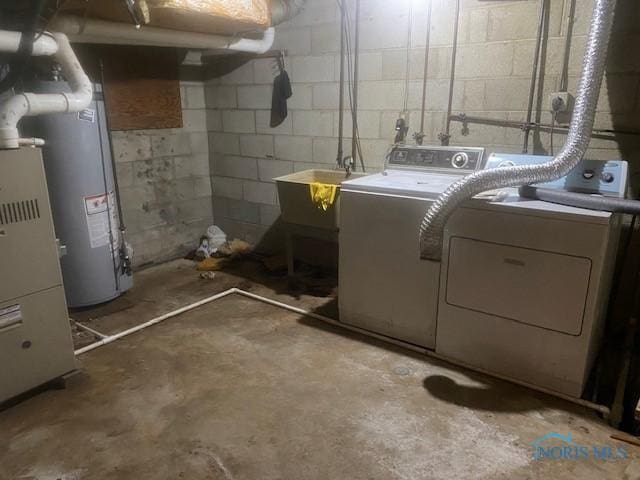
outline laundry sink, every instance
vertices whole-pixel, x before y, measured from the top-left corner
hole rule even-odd
[[[352,173],[347,177],[344,171],[337,170],[310,169],[275,178],[277,186],[282,218],[285,222],[317,228],[331,230],[339,230],[339,200],[340,190],[339,185],[344,181],[362,177],[366,175],[362,173]],[[315,205],[311,200],[309,184],[316,182],[338,186],[334,203],[325,211]]]

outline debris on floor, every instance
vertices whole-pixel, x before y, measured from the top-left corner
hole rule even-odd
[[[211,256],[200,261],[197,266],[197,271],[215,271],[224,268],[228,263],[248,254],[252,251],[252,246],[247,242],[237,239],[235,239],[230,242],[227,242],[218,248],[214,256]]]
[[[248,254],[253,250],[252,245],[245,241],[238,239],[234,239],[230,242],[226,243],[219,248],[219,253],[226,256],[235,257]]]
[[[200,278],[203,279],[207,280],[211,280],[215,279],[216,274],[212,271],[208,271],[200,273]]]
[[[199,262],[196,267],[198,271],[215,271],[220,270],[229,263],[229,258],[224,258],[209,257]]]

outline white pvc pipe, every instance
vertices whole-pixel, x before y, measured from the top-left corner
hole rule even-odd
[[[220,293],[178,309],[155,318],[144,323],[118,333],[104,338],[92,344],[86,346],[75,351],[75,355],[80,355],[94,349],[111,343],[119,339],[140,331],[163,321],[224,297],[232,293],[236,293],[237,289],[233,288]]]
[[[372,332],[367,330],[352,326],[324,316],[296,307],[250,293],[242,290],[236,289],[235,293],[272,305],[323,321],[330,324],[402,347],[457,366],[513,383],[553,396],[558,397],[582,406],[590,408],[603,413],[609,413],[609,408],[595,403],[565,395],[551,390],[487,371],[483,369],[454,360],[438,354],[434,351]]]
[[[66,14],[59,14],[50,24],[51,29],[67,34],[72,42],[85,43],[132,45],[185,48],[208,50],[227,50],[259,54],[264,53],[272,47],[275,35],[273,27],[265,30],[261,39],[252,39],[220,35],[189,32],[155,27],[143,26],[139,28],[132,24],[113,22],[96,19],[88,19]]]
[[[66,36],[56,32],[53,36],[57,44],[57,50],[54,56],[57,62],[61,65],[63,74],[71,87],[71,93],[42,94],[22,93],[9,98],[0,108],[0,149],[17,148],[22,144],[41,144],[37,139],[21,139],[18,132],[17,125],[21,118],[25,116],[32,116],[50,113],[63,113],[76,112],[88,107],[92,99],[92,86],[73,51]]]
[[[436,359],[450,364],[535,390],[608,415],[611,411],[608,407],[585,400],[569,396],[558,392],[500,375],[438,354],[431,350],[385,336],[363,329],[343,323],[331,318],[297,307],[293,306],[236,288],[232,288],[228,290],[160,316],[142,324],[106,338],[75,351],[76,356],[113,342],[119,339],[137,332],[168,319],[232,294],[237,294],[281,308],[351,331],[365,335]]]
[[[34,41],[32,53],[33,56],[49,56],[55,54],[58,49],[57,43],[51,35],[45,33]],[[20,32],[6,31],[0,31],[0,52],[15,53],[18,51],[22,35]]]
[[[104,334],[85,325],[77,321],[73,323],[80,329],[92,334],[93,335],[101,339],[107,338],[109,335]]]

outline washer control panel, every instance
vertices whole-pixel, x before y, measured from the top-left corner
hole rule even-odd
[[[484,148],[468,147],[414,146],[401,145],[393,148],[389,154],[387,160],[385,167],[393,169],[406,169],[422,171],[446,171],[452,173],[469,173],[473,171],[479,170],[483,167]]]
[[[540,187],[562,189],[570,191],[622,198],[625,197],[628,178],[628,165],[626,161],[604,161],[583,159],[578,166],[566,176],[556,180],[536,185]],[[491,169],[501,167],[518,166],[544,163],[554,159],[550,156],[507,154],[494,153],[487,160],[486,169]]]

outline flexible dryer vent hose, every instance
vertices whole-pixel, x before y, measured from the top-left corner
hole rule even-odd
[[[442,251],[443,229],[449,217],[462,202],[481,192],[506,187],[512,187],[550,181],[566,175],[581,161],[588,147],[594,122],[595,111],[603,78],[616,3],[616,0],[596,0],[582,68],[582,74],[577,93],[574,113],[565,145],[560,152],[553,160],[542,164],[499,168],[476,172],[452,184],[430,207],[420,225],[419,236],[421,258],[440,262]]]
[[[539,200],[557,204],[593,210],[621,213],[636,215],[640,214],[640,201],[628,199],[615,198],[571,192],[560,190],[536,187],[528,185],[520,187],[519,191],[520,197]]]

